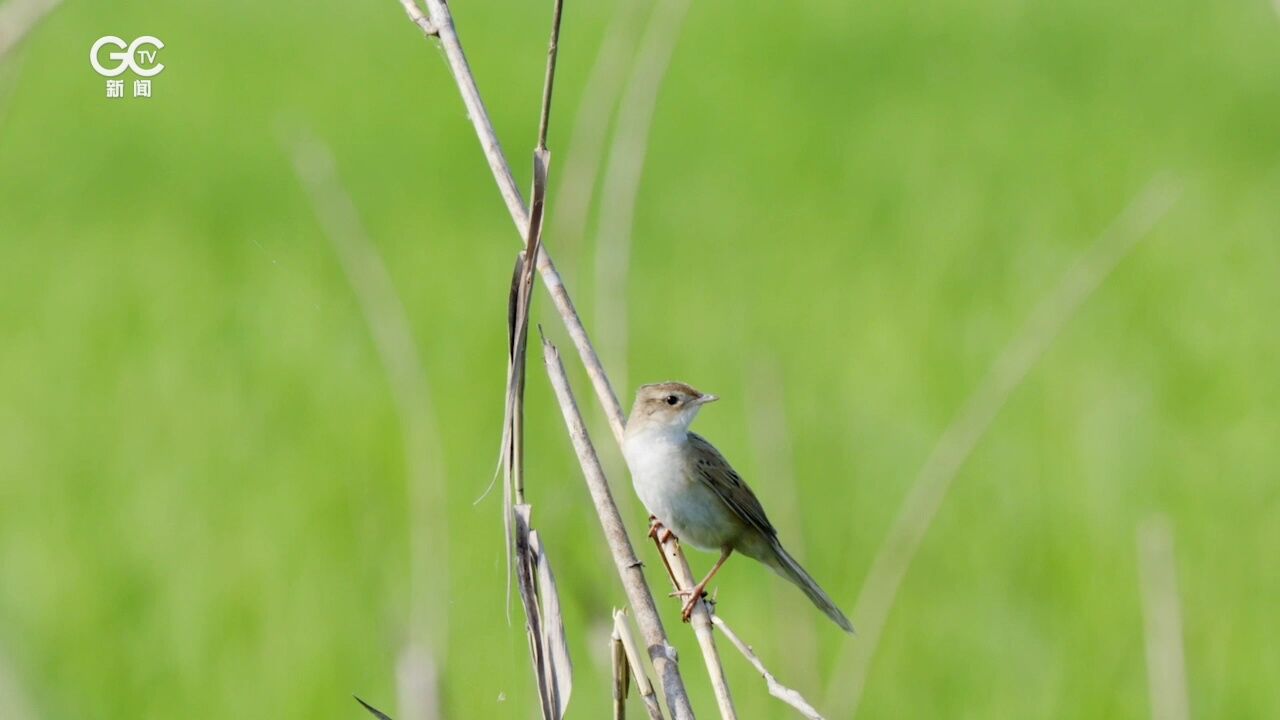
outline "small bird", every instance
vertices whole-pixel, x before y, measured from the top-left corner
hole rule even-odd
[[[636,491],[655,521],[651,534],[660,532],[660,525],[682,541],[702,550],[719,551],[721,556],[707,576],[690,592],[681,614],[686,623],[708,583],[734,551],[760,561],[804,591],[811,601],[846,632],[855,632],[849,620],[809,574],[786,552],[756,496],[712,443],[688,429],[702,406],[719,399],[678,381],[643,385],[639,389],[626,427],[623,449]]]

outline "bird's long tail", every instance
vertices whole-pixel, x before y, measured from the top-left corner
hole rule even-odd
[[[783,547],[776,538],[771,538],[773,556],[768,563],[777,573],[799,587],[813,603],[833,621],[851,635],[856,632],[851,623],[833,601],[817,583]]]

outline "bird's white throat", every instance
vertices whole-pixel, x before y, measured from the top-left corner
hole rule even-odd
[[[655,506],[655,495],[683,481],[684,454],[688,440],[688,433],[682,426],[650,426],[637,432],[628,433],[624,443],[624,455],[630,470],[636,490],[651,512],[660,515]]]
[[[625,458],[634,478],[639,482],[641,477],[678,471],[681,464],[681,455],[688,441],[688,432],[684,424],[679,425],[651,426],[635,430],[629,429],[625,438],[623,448]]]

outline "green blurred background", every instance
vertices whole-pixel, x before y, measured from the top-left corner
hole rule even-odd
[[[676,377],[723,396],[696,424],[736,462],[812,573],[851,611],[880,545],[931,448],[1039,300],[1154,179],[1177,189],[1177,202],[1067,325],[963,466],[903,583],[866,680],[862,717],[1147,717],[1149,708],[1135,530],[1151,514],[1167,514],[1175,537],[1191,713],[1198,717],[1280,717],[1280,324],[1280,14],[1268,0],[1218,2],[941,0],[896,4],[816,0],[800,3],[694,2],[683,25],[652,123],[630,254],[625,385]],[[506,290],[517,240],[441,56],[392,2],[70,2],[52,13],[0,67],[0,693],[38,718],[360,718],[353,691],[396,715],[396,666],[413,608],[447,602],[448,646],[435,648],[447,717],[533,718],[536,709],[518,603],[507,626],[499,498],[473,504],[492,476],[501,424]],[[323,140],[407,311],[441,440],[448,524],[427,555],[412,560],[410,524],[431,522],[411,502],[397,402],[357,299],[292,167],[288,138],[303,131]],[[559,578],[577,671],[569,717],[605,717],[609,695],[604,622],[623,600],[539,361],[529,365],[529,500]],[[523,186],[535,133],[550,3],[457,1],[453,10],[484,96]],[[851,642],[762,567],[738,560],[719,577],[720,609],[778,674],[821,706],[837,657]],[[585,83],[617,4],[568,2],[552,131],[551,216]],[[160,36],[166,44],[151,99],[108,99],[85,54],[104,34]],[[597,327],[594,222],[584,237],[547,237],[590,329]],[[739,656],[724,657],[743,717],[792,717]],[[671,600],[661,604],[702,717],[715,715],[695,645]],[[753,429],[767,401],[785,409],[788,455],[769,454]],[[617,493],[631,495],[615,447],[596,432]],[[567,352],[566,334],[540,291],[534,313]],[[600,417],[575,357],[566,352],[582,404]],[[645,514],[631,499],[627,518],[638,542]],[[411,561],[427,568],[414,597]],[[647,10],[624,33],[639,37]],[[657,581],[655,552],[641,548]]]

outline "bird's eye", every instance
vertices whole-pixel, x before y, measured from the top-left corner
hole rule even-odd
[[[668,395],[665,400],[667,404],[673,406],[679,403],[679,398],[675,395]]]

